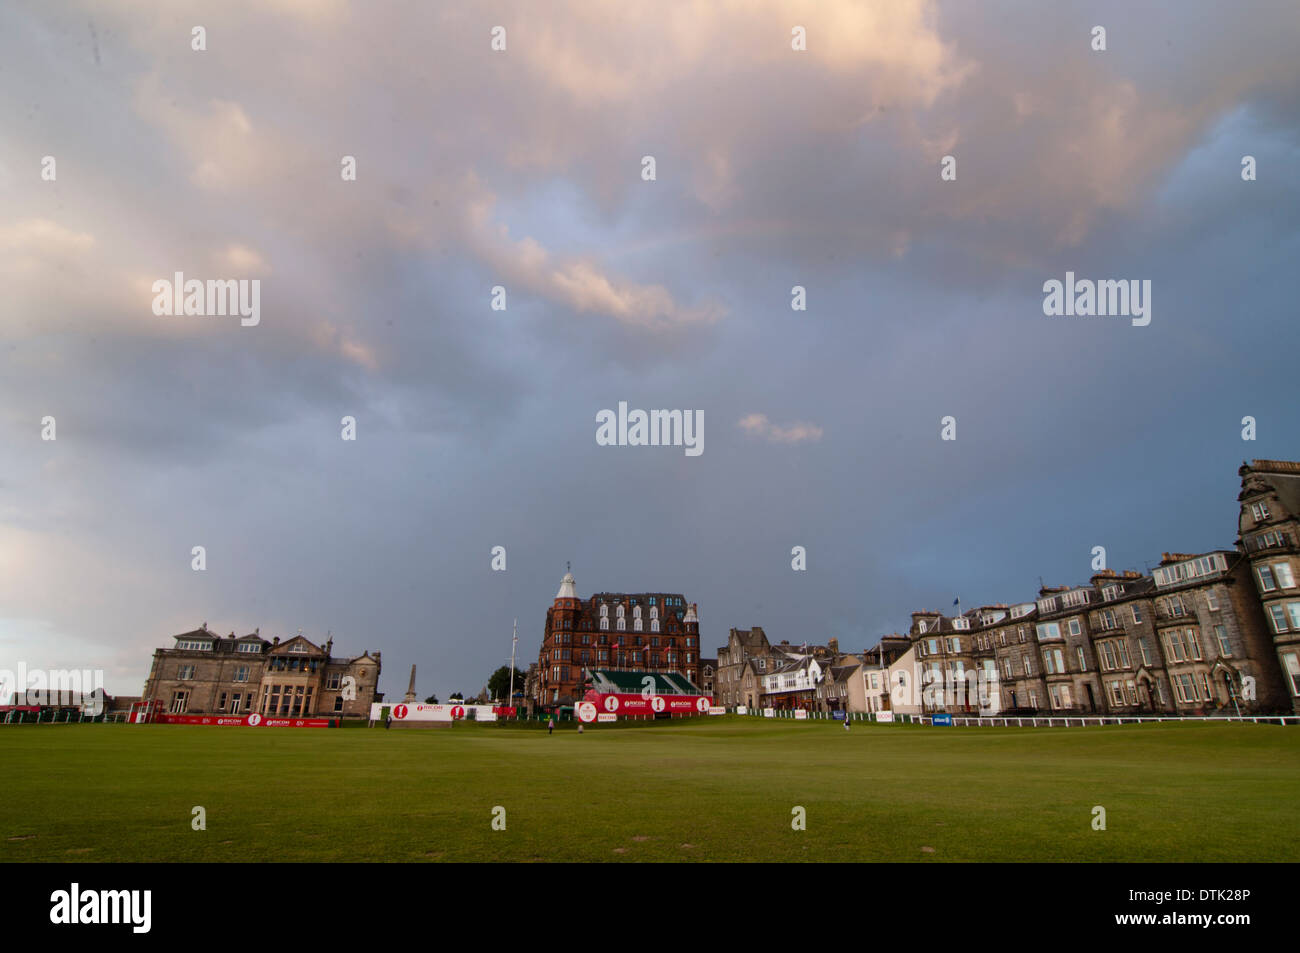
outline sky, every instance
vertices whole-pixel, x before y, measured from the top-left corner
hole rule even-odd
[[[1086,583],[1098,545],[1114,570],[1154,567],[1163,554],[1234,546],[1241,461],[1300,458],[1295,379],[1300,206],[1300,9],[1293,2],[1059,3],[807,1],[460,3],[305,0],[12,2],[0,10],[0,667],[101,668],[110,694],[139,694],[154,650],[205,621],[215,632],[334,640],[336,655],[383,652],[381,691],[403,693],[413,663],[420,695],[476,692],[508,657],[517,618],[520,668],[536,660],[547,610],[570,561],[579,593],[673,591],[698,604],[706,655],[735,627],[762,626],[770,638],[862,649],[909,625],[911,611],[1029,600],[1045,585]],[[1078,277],[1151,281],[1151,319],[1044,315],[1044,282]],[[260,318],[154,314],[152,283],[174,276],[260,281]],[[596,415],[619,406],[701,412],[704,448],[598,445]]]

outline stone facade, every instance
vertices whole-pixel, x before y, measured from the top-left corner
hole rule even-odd
[[[142,697],[149,702],[162,702],[165,712],[180,714],[243,714],[253,712],[274,716],[368,718],[371,703],[380,700],[377,687],[381,666],[381,652],[367,653],[351,658],[332,657],[332,638],[321,648],[300,635],[283,642],[277,637],[268,641],[260,636],[260,630],[242,637],[223,637],[209,630],[205,622],[200,628],[175,636],[175,647],[157,649]]]
[[[1246,554],[1272,646],[1278,659],[1283,691],[1293,712],[1300,713],[1300,589],[1296,586],[1300,578],[1300,462],[1256,460],[1251,464],[1243,464],[1239,471],[1241,481],[1238,547]]]

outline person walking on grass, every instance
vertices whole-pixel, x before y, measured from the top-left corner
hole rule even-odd
[[[846,712],[843,724],[846,732],[850,730],[850,719],[848,713]]]
[[[548,718],[548,722],[547,724],[548,730],[548,735],[552,734],[555,727],[555,722],[553,717]]]

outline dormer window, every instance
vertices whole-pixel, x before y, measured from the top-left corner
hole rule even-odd
[[[1267,505],[1263,502],[1259,502],[1251,505],[1251,509],[1252,515],[1256,522],[1261,522],[1268,519],[1270,515]]]

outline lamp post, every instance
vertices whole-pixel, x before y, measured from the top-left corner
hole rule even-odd
[[[1224,675],[1226,685],[1231,699],[1233,703],[1236,716],[1240,719],[1240,712],[1235,693],[1231,673],[1226,671]]]

